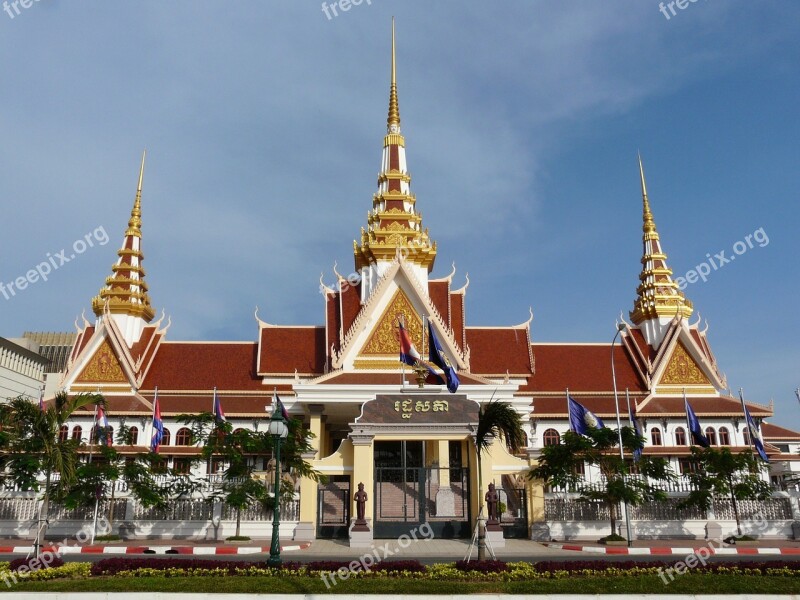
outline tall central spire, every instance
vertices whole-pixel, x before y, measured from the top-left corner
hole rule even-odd
[[[662,329],[662,325],[677,315],[689,318],[693,311],[692,303],[685,298],[678,285],[672,278],[672,271],[667,264],[667,256],[662,250],[659,237],[649,201],[641,156],[638,160],[643,203],[643,243],[642,270],[640,274],[640,284],[637,289],[638,296],[634,304],[634,309],[630,314],[632,321],[638,325],[648,321],[654,321],[650,337],[656,342],[660,341],[659,333]]]
[[[147,285],[144,280],[145,272],[142,266],[143,256],[141,248],[142,231],[141,204],[143,180],[146,152],[143,152],[138,181],[136,196],[122,246],[118,252],[118,260],[112,267],[112,275],[106,279],[105,285],[91,303],[93,310],[98,317],[102,317],[106,309],[120,322],[129,317],[149,323],[155,315],[150,303]],[[131,330],[134,334],[139,325],[130,328],[122,327],[124,333]]]
[[[391,59],[391,82],[390,87],[389,110],[387,121],[387,134],[400,133],[400,119],[398,97],[397,92],[396,69],[396,49],[395,26],[394,16],[392,19],[392,33],[391,48],[392,52]]]
[[[367,228],[362,228],[360,244],[354,241],[355,268],[362,273],[362,295],[366,297],[376,281],[400,253],[412,265],[422,285],[426,285],[428,273],[432,270],[436,254],[436,244],[431,242],[427,230],[422,228],[422,215],[416,211],[416,198],[410,189],[410,176],[407,168],[404,137],[401,133],[397,83],[395,25],[392,19],[391,65],[391,77],[387,123],[387,133],[384,138],[381,172],[378,177],[378,190],[373,196],[373,205],[367,216]]]

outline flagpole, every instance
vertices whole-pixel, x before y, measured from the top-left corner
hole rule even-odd
[[[800,388],[797,388],[795,391],[796,396],[798,400],[799,403],[800,401]]]
[[[621,430],[621,420],[619,410],[619,401],[618,394],[615,371],[614,354],[615,345],[620,334],[624,331],[626,327],[624,323],[618,323],[616,332],[610,348],[611,362],[612,380],[614,393],[616,416],[618,431],[618,439],[621,463],[621,469],[624,469],[624,452],[622,435]],[[632,547],[632,533],[630,519],[627,502],[623,500],[623,507],[625,519],[627,536],[627,543],[628,547]],[[623,483],[624,487],[624,474],[620,473]]]
[[[748,446],[750,450],[750,455],[754,460],[753,445],[753,439],[754,432],[750,430],[750,421],[749,421],[745,404],[743,397],[743,388],[739,387],[739,396],[742,408],[745,425],[748,431]]]
[[[569,431],[570,430],[574,432],[574,430],[572,426],[572,421],[570,409],[570,404],[569,389],[565,388],[566,399],[567,403],[567,414]]]

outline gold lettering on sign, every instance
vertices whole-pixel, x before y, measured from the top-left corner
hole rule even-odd
[[[710,382],[703,372],[682,344],[678,343],[674,350],[660,383],[663,384],[706,384],[710,385]]]
[[[422,321],[407,296],[402,290],[398,290],[381,316],[369,339],[362,350],[360,355],[392,355],[399,358],[398,319],[402,316],[404,320],[404,325],[412,341],[418,349],[422,348],[423,333],[422,328]]]
[[[107,339],[105,339],[84,370],[77,379],[76,382],[126,383],[128,381]]]
[[[394,401],[394,410],[401,414],[401,418],[406,419],[410,419],[414,413],[426,413],[432,410],[435,412],[449,412],[449,406],[448,401],[444,401],[436,400],[432,402],[428,400],[423,401],[419,400],[415,403],[410,399],[400,401]]]

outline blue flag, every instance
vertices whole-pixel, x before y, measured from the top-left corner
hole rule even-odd
[[[629,404],[629,420],[635,432],[639,436],[643,435],[638,424],[633,410]],[[634,461],[638,461],[641,457],[642,453],[642,447],[637,447],[633,452]]]
[[[762,437],[759,429],[745,405],[744,410],[748,428],[750,433],[750,439],[752,444],[756,449],[759,456],[764,462],[770,462],[765,450]]]
[[[600,429],[605,427],[604,423],[599,417],[569,396],[568,397],[570,428],[575,432],[582,435],[586,435],[589,427],[592,427]]]
[[[710,442],[703,432],[698,419],[693,410],[686,399],[684,397],[685,403],[685,409],[687,418],[688,426],[689,427],[692,439],[696,444],[706,448],[710,447]]]
[[[446,380],[448,390],[452,393],[456,392],[459,386],[460,382],[455,370],[450,363],[442,349],[433,327],[429,323],[429,360],[440,368],[444,373]]]
[[[161,415],[157,389],[156,388],[154,400],[154,408],[152,422],[152,429],[153,431],[151,439],[150,448],[151,452],[158,452],[164,433],[164,429],[163,422],[161,418]]]

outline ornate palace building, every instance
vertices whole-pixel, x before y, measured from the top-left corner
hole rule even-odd
[[[469,537],[478,514],[478,470],[473,442],[479,406],[493,399],[510,403],[524,420],[528,447],[514,456],[497,439],[482,463],[482,485],[494,482],[501,491],[503,530],[506,536],[530,536],[531,527],[546,521],[558,530],[558,517],[547,512],[554,492],[524,478],[543,445],[556,443],[568,428],[566,392],[606,421],[615,420],[615,382],[624,416],[627,398],[648,441],[645,453],[668,456],[680,472],[690,451],[684,411],[684,390],[713,443],[744,451],[748,446],[739,399],[731,396],[699,319],[693,321],[694,309],[673,280],[657,230],[640,162],[643,213],[643,250],[637,295],[613,352],[608,343],[540,343],[532,341],[530,318],[517,325],[471,326],[467,319],[467,285],[453,286],[454,274],[433,277],[438,247],[423,224],[409,174],[399,106],[393,36],[388,118],[383,142],[380,173],[366,223],[354,245],[355,278],[337,275],[338,285],[323,288],[325,308],[316,325],[280,326],[256,318],[253,342],[169,341],[164,315],[156,321],[143,268],[142,198],[143,158],[134,204],[117,260],[93,304],[95,322],[83,321],[59,387],[72,394],[100,390],[108,400],[107,417],[116,428],[123,419],[139,435],[134,446],[122,448],[125,453],[147,451],[156,389],[166,430],[160,452],[176,467],[190,468],[187,459],[199,453],[175,417],[182,413],[210,411],[215,387],[233,427],[265,429],[274,390],[279,394],[292,417],[300,418],[313,434],[313,452],[305,458],[329,480],[322,485],[304,478],[297,482],[297,511],[281,531],[298,539],[348,535],[357,484],[363,483],[368,494],[366,513],[374,538],[394,536],[427,521],[438,536]],[[401,319],[417,348],[425,351],[427,327],[433,328],[461,383],[455,394],[429,376],[421,389],[412,370],[405,373],[399,360],[398,323]],[[800,434],[764,423],[763,430],[772,463],[794,471]],[[89,411],[65,426],[64,435],[86,437],[93,421]],[[748,409],[758,421],[773,416],[772,406],[748,402]],[[252,535],[270,536],[266,524]]]

